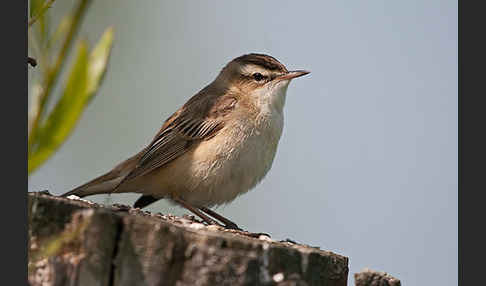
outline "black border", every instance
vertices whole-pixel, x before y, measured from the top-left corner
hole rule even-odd
[[[2,184],[1,200],[2,206],[0,214],[4,223],[1,230],[3,260],[9,265],[3,270],[8,271],[8,275],[2,275],[8,282],[3,283],[7,285],[26,285],[27,279],[27,243],[28,235],[27,212],[27,191],[28,187],[27,174],[27,114],[28,110],[27,59],[27,18],[28,14],[27,1],[9,1],[2,10],[3,14],[0,21],[2,29],[2,58],[7,65],[2,68],[2,110],[0,119],[2,123],[2,158],[6,158],[1,164],[3,168],[1,179],[7,184]]]
[[[486,161],[485,150],[486,146],[485,133],[485,125],[486,121],[484,117],[486,106],[483,102],[486,92],[484,87],[485,75],[485,55],[486,47],[484,39],[484,11],[479,5],[475,7],[469,4],[480,2],[459,1],[458,12],[459,27],[458,32],[458,84],[459,89],[458,100],[459,133],[458,152],[459,171],[458,178],[458,213],[459,217],[458,224],[458,271],[459,285],[479,285],[482,278],[484,262],[482,258],[486,237],[483,233],[485,228],[484,218],[485,216],[483,212],[485,201],[482,197],[486,191],[486,187],[484,182],[485,170],[484,165]]]

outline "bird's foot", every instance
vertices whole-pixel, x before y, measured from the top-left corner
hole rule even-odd
[[[233,230],[244,231],[243,229],[239,228],[236,224],[231,222],[232,223],[226,223],[223,227],[227,229]]]

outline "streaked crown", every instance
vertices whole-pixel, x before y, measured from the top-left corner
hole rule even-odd
[[[245,85],[248,88],[255,88],[264,84],[281,75],[288,73],[287,68],[275,58],[268,55],[255,53],[251,53],[237,57],[228,63],[222,70],[217,78],[222,82],[227,82],[235,83],[244,88]]]
[[[263,68],[269,71],[274,71],[282,73],[288,72],[287,68],[275,58],[271,56],[263,54],[252,53],[250,54],[243,55],[232,60],[239,63],[243,65],[255,65]]]

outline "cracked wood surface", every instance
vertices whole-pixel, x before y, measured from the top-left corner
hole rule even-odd
[[[244,232],[203,225],[192,218],[180,218],[168,215],[154,214],[124,206],[105,206],[82,201],[56,197],[40,193],[29,193],[28,198],[29,240],[29,285],[232,285],[347,285],[348,269],[348,258],[325,250],[290,242],[277,242],[263,235],[258,238],[248,237]]]

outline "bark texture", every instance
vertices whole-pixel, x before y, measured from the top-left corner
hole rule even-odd
[[[181,218],[159,214],[154,214],[118,205],[108,207],[82,201],[56,197],[39,193],[28,193],[29,241],[29,285],[36,285],[239,285],[321,285],[342,286],[347,285],[348,267],[348,258],[331,252],[312,247],[289,242],[280,242],[272,240],[266,236],[255,238],[247,236],[244,232],[203,225],[192,218]],[[362,285],[400,285],[398,284],[358,284]]]
[[[361,272],[354,274],[355,280],[355,285],[358,286],[401,286],[401,281],[384,272],[379,272],[368,269],[361,270]]]

